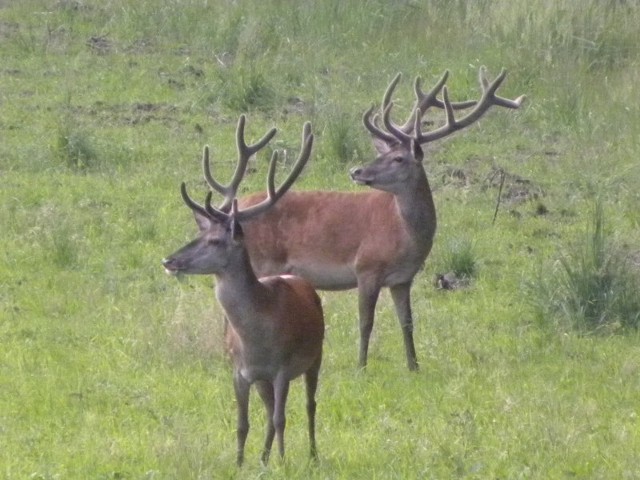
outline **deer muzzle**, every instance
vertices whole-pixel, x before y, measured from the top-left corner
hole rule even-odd
[[[178,261],[174,258],[168,257],[170,258],[165,258],[161,261],[165,269],[165,272],[170,275],[178,275],[180,272],[180,266]]]
[[[352,180],[356,183],[362,185],[368,185],[371,183],[371,179],[364,175],[363,176],[364,169],[361,167],[354,167],[349,172]]]

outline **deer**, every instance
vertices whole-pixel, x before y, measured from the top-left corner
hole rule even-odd
[[[230,212],[212,207],[210,191],[202,206],[189,197],[184,181],[181,185],[182,199],[193,212],[200,233],[198,237],[162,261],[166,271],[172,275],[187,274],[214,275],[216,279],[215,294],[225,313],[225,342],[233,364],[233,381],[237,407],[237,466],[243,465],[245,444],[249,430],[248,409],[251,384],[255,386],[267,410],[267,431],[261,458],[263,464],[267,465],[275,435],[281,459],[285,455],[284,432],[286,423],[285,410],[290,381],[302,375],[306,383],[308,426],[311,458],[318,459],[315,436],[316,394],[321,363],[324,332],[324,316],[320,298],[311,284],[302,278],[292,275],[273,275],[259,278],[252,267],[247,245],[252,234],[244,231],[242,224],[263,215],[278,202],[297,177],[309,158],[313,141],[309,122],[303,128],[302,149],[293,169],[284,183],[277,190],[274,182],[278,151],[273,152],[267,180],[267,196],[263,201],[244,209],[239,209],[237,199],[233,199]],[[265,146],[273,135],[253,145],[244,143],[244,129],[245,117],[241,115],[238,128],[238,139],[240,162],[244,162],[252,155]]]
[[[446,84],[449,74],[448,69],[428,92],[422,90],[420,77],[416,78],[414,86],[416,99],[408,119],[400,126],[391,120],[393,94],[402,74],[397,74],[388,86],[383,96],[380,113],[373,116],[373,106],[364,113],[362,121],[372,137],[377,156],[369,165],[352,168],[349,173],[354,183],[371,188],[366,191],[289,191],[275,207],[260,217],[246,223],[247,245],[253,267],[259,275],[294,274],[307,279],[319,290],[338,290],[357,289],[360,338],[358,365],[363,370],[366,366],[376,306],[382,288],[389,288],[402,332],[408,369],[414,371],[419,370],[413,336],[413,316],[411,306],[411,290],[414,277],[422,268],[431,250],[437,225],[435,204],[423,162],[424,158],[423,145],[444,138],[475,123],[494,105],[510,109],[518,109],[525,99],[524,94],[513,101],[495,94],[508,73],[504,70],[492,81],[488,80],[485,67],[479,69],[480,99],[457,102],[450,101]],[[213,178],[208,148],[204,148],[202,161],[203,175],[211,189],[225,197],[218,209],[228,211],[247,168],[247,161],[239,162],[229,183],[224,186]],[[447,121],[429,131],[423,132],[424,116],[432,108],[443,110]],[[265,194],[258,193],[239,199],[243,208],[262,202]],[[267,141],[275,132],[270,130],[258,143]],[[468,110],[459,120],[454,113],[459,110]]]

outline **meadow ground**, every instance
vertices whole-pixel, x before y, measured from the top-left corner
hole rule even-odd
[[[534,1],[282,1],[25,1],[0,1],[0,476],[10,479],[407,478],[640,479],[640,359],[638,273],[640,269],[640,50],[640,6],[636,0]],[[214,165],[222,178],[231,173],[235,160],[234,130],[239,114],[247,113],[247,137],[255,140],[274,124],[280,130],[272,146],[296,154],[302,122],[310,120],[317,137],[312,158],[295,189],[361,190],[348,179],[348,168],[369,161],[374,153],[360,118],[398,71],[405,76],[395,95],[399,117],[412,103],[411,79],[419,74],[429,86],[449,68],[449,89],[454,101],[478,96],[477,71],[484,64],[493,77],[504,66],[509,72],[500,94],[512,98],[527,93],[527,103],[518,111],[494,110],[477,124],[428,150],[425,166],[434,190],[439,223],[434,248],[412,291],[420,372],[406,370],[400,331],[388,293],[380,297],[367,371],[357,371],[356,292],[322,293],[328,327],[318,400],[318,464],[309,463],[302,383],[293,383],[288,407],[287,458],[262,467],[258,462],[264,429],[262,404],[253,396],[246,466],[235,468],[235,411],[229,366],[222,349],[222,315],[212,296],[212,278],[190,278],[180,284],[164,274],[159,260],[193,236],[196,227],[178,192],[182,180],[204,193],[200,162],[203,145],[211,145]],[[465,288],[446,292],[435,287],[435,276],[454,270],[469,277]],[[263,189],[268,154],[259,156],[243,187],[247,193]]]

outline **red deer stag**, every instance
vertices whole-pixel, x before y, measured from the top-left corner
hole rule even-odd
[[[303,374],[306,382],[308,423],[311,455],[316,458],[315,425],[316,400],[315,396],[321,362],[324,331],[323,313],[320,299],[310,283],[299,277],[288,275],[258,278],[251,266],[249,254],[245,245],[251,237],[251,232],[245,237],[241,224],[271,209],[295,180],[309,157],[313,140],[308,122],[303,129],[303,147],[292,173],[277,191],[274,186],[274,175],[277,157],[274,151],[268,175],[268,194],[264,201],[238,212],[237,201],[233,199],[230,213],[212,207],[210,191],[203,207],[190,199],[183,182],[181,188],[183,200],[193,211],[200,230],[200,236],[162,261],[165,268],[170,274],[213,274],[216,278],[216,295],[226,314],[226,343],[234,364],[234,385],[238,411],[237,440],[237,464],[241,465],[244,458],[244,448],[249,429],[248,414],[250,384],[255,384],[266,407],[268,425],[262,458],[263,463],[267,463],[274,438],[276,434],[280,455],[284,456],[285,407],[290,381]],[[251,146],[244,144],[243,134],[238,134],[241,164],[267,143],[268,139]],[[240,117],[238,131],[243,132],[244,117]]]
[[[479,74],[482,95],[478,101],[450,102],[445,84],[448,76],[446,71],[430,92],[422,92],[419,77],[415,83],[416,100],[406,124],[398,126],[391,121],[392,95],[400,79],[399,73],[388,86],[382,100],[382,127],[378,125],[377,117],[371,118],[373,107],[364,114],[363,122],[372,135],[378,156],[371,164],[350,170],[354,182],[372,187],[375,191],[361,192],[333,192],[327,191],[289,192],[275,207],[258,219],[246,223],[247,245],[254,269],[260,275],[290,273],[304,277],[320,290],[358,289],[360,337],[359,366],[365,368],[377,301],[381,288],[389,287],[403,334],[408,368],[416,371],[418,367],[414,345],[410,292],[413,279],[422,266],[431,249],[436,227],[436,212],[428,180],[423,165],[422,145],[447,136],[476,122],[493,105],[514,109],[522,104],[524,95],[512,101],[495,94],[507,74],[504,70],[491,82],[487,80],[485,69],[481,68]],[[208,151],[205,147],[203,158],[204,177],[212,188],[226,197],[219,209],[227,211],[246,169],[246,160],[238,163],[231,182],[224,187],[212,178]],[[446,111],[446,124],[427,132],[422,132],[422,118],[432,106]],[[265,194],[256,194],[240,200],[242,208],[262,201]],[[459,120],[455,118],[453,111],[475,107]],[[260,142],[274,135],[271,130]],[[442,91],[442,100],[437,98]]]

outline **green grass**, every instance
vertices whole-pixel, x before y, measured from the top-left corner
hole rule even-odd
[[[575,4],[549,1],[324,1],[167,2],[7,1],[0,6],[0,356],[0,476],[10,479],[407,478],[450,479],[638,478],[640,369],[637,291],[640,251],[640,125],[639,56],[640,8],[637,1],[589,0]],[[495,76],[503,66],[510,71],[500,94],[512,98],[526,92],[528,100],[520,111],[494,111],[468,130],[427,150],[426,162],[438,213],[438,233],[424,271],[416,277],[413,293],[416,346],[421,368],[416,375],[406,371],[401,337],[390,296],[385,292],[379,301],[367,372],[357,372],[357,300],[355,292],[322,293],[328,327],[318,400],[318,465],[309,464],[303,385],[294,383],[288,404],[287,459],[264,468],[258,464],[265,424],[261,402],[253,395],[245,467],[235,468],[235,413],[230,368],[222,350],[222,314],[213,297],[210,278],[190,278],[181,284],[163,274],[160,259],[192,237],[196,228],[178,193],[181,180],[204,193],[200,164],[203,145],[210,145],[215,174],[228,179],[236,160],[234,133],[239,114],[247,112],[247,140],[254,141],[274,124],[280,131],[271,146],[297,152],[303,121],[311,120],[316,138],[313,156],[296,189],[361,190],[349,181],[347,169],[374,156],[360,118],[399,70],[404,76],[395,97],[398,122],[412,104],[412,77],[421,74],[427,87],[449,68],[451,98],[457,100],[477,97],[477,70],[482,64]],[[607,290],[626,301],[624,308],[606,306],[608,329],[597,328],[585,308]],[[434,289],[435,274],[457,269],[473,275],[471,288],[445,293]],[[242,189],[247,192],[263,190],[270,151],[256,159]],[[493,222],[499,187],[496,172],[505,172],[498,213]]]
[[[632,329],[637,330],[640,325],[640,300],[637,294],[640,284],[640,271],[633,253],[615,244],[606,230],[604,209],[598,201],[594,210],[592,224],[581,241],[559,257],[556,266],[548,267],[533,284],[533,300],[538,306],[541,317],[562,328],[568,326],[587,333],[614,332],[619,329]]]
[[[448,245],[448,251],[444,257],[444,264],[443,271],[454,273],[457,277],[468,278],[474,277],[477,271],[478,262],[474,253],[474,247],[471,241],[463,239],[456,239]]]

